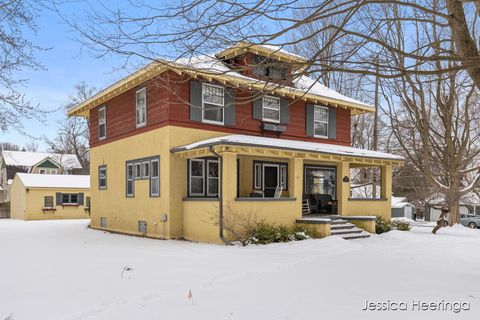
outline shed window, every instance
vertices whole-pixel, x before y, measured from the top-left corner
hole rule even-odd
[[[54,197],[52,196],[45,196],[44,199],[44,207],[49,208],[54,207]]]
[[[78,204],[78,195],[77,193],[73,194],[70,194],[62,193],[62,204]]]
[[[315,137],[323,137],[328,138],[329,116],[329,110],[327,107],[319,106],[315,106],[314,109],[314,133]]]
[[[225,91],[223,87],[206,84],[204,83],[202,86],[202,121],[208,123],[220,124],[224,124],[224,111],[225,99],[224,95]]]
[[[107,188],[107,167],[104,165],[99,167],[99,189],[101,189],[102,190]]]
[[[280,98],[268,96],[264,96],[262,102],[262,121],[278,123],[280,123]]]
[[[146,92],[146,88],[143,88],[136,91],[136,122],[137,128],[146,124],[147,109]]]
[[[99,136],[99,140],[105,139],[106,135],[106,107],[101,107],[98,111],[98,116]]]

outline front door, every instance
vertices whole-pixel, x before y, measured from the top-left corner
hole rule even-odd
[[[264,164],[263,168],[264,178],[263,176],[264,185],[263,183],[264,192],[264,196],[267,197],[274,197],[276,187],[278,186],[279,176],[279,166],[277,165]]]

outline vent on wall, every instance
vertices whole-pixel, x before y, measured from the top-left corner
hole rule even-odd
[[[147,232],[147,225],[146,221],[138,221],[138,231],[141,233],[146,234]]]
[[[100,220],[100,227],[103,228],[107,228],[107,218],[105,217],[101,217]]]

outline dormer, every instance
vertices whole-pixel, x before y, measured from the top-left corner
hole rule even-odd
[[[259,79],[260,80],[288,85],[292,84],[294,72],[304,69],[307,65],[307,60],[303,57],[290,53],[276,46],[266,45],[258,45],[241,42],[231,47],[216,54],[217,58],[222,60],[233,69],[247,76]]]

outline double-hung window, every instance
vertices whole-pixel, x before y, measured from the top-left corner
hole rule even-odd
[[[107,188],[107,167],[104,165],[100,166],[99,165],[98,177],[99,189],[103,189],[102,190]]]
[[[217,159],[213,158],[204,158],[202,159],[193,159],[189,161],[189,196],[210,197],[217,197],[219,190],[219,179],[220,175],[219,168],[219,163]]]
[[[78,204],[78,194],[69,194],[63,193],[62,196],[62,204]]]
[[[146,124],[147,114],[147,104],[146,89],[145,87],[136,91],[136,126],[139,127],[143,126]]]
[[[151,161],[151,165],[150,186],[150,196],[153,197],[158,197],[160,194],[160,185],[159,176],[160,172],[159,171],[159,159],[154,159],[152,160]]]
[[[127,197],[131,197],[134,196],[134,168],[133,163],[128,163],[126,167],[126,193]]]
[[[44,199],[44,207],[46,208],[50,208],[54,207],[54,200],[53,196],[45,196]]]
[[[314,136],[317,137],[328,138],[329,116],[329,110],[327,107],[319,106],[314,106]]]
[[[280,98],[269,96],[264,96],[262,100],[262,121],[269,122],[280,123]]]
[[[105,139],[106,137],[106,106],[102,107],[98,110],[98,128],[99,140]]]
[[[224,124],[225,104],[225,90],[223,87],[202,83],[202,122],[208,123],[219,124]]]

